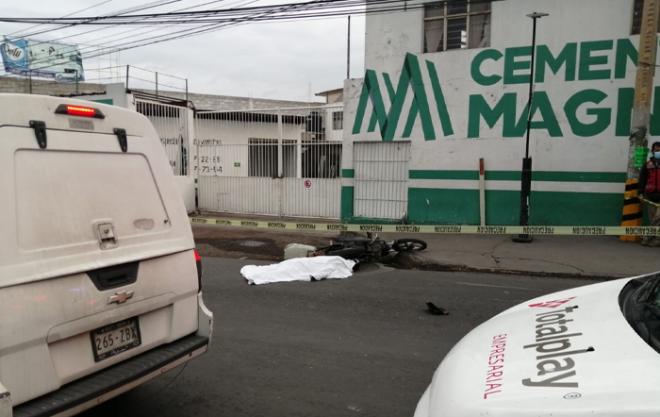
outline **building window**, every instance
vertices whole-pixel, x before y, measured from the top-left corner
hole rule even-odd
[[[644,0],[635,0],[633,8],[632,25],[631,34],[635,35],[641,33],[641,27],[643,11]],[[660,18],[658,22],[657,32],[660,32]]]
[[[490,26],[491,8],[490,1],[480,0],[453,0],[429,3],[425,5],[424,30],[424,38],[423,53],[438,52],[453,49],[480,48],[490,46]]]
[[[332,112],[333,128],[333,130],[342,130],[343,128],[343,111]]]
[[[278,139],[249,138],[248,153],[248,176],[255,177],[267,177],[274,178],[278,176]],[[289,139],[283,139],[282,144],[282,168],[281,172],[283,177],[296,177],[296,172],[297,155],[296,150],[296,141]]]
[[[248,176],[255,177],[276,177],[278,173],[278,148],[277,139],[249,138],[248,155]]]

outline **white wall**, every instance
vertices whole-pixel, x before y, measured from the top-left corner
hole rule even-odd
[[[519,46],[529,44],[531,37],[531,20],[525,15],[537,11],[551,14],[539,21],[537,36],[538,43],[561,44],[567,41],[608,39],[614,36],[620,37],[629,35],[632,21],[633,0],[508,0],[492,2],[491,39],[491,46],[496,47]],[[416,5],[433,2],[433,0],[414,0],[407,2],[410,10],[392,13],[368,14],[366,21],[365,54],[365,68],[388,72],[399,72],[401,63],[406,53],[422,53],[424,8],[414,8]],[[451,55],[461,51],[447,51]],[[372,4],[368,7],[375,8],[377,4]]]
[[[337,104],[325,106],[325,116],[324,114],[325,122],[325,134],[326,132],[325,140],[330,141],[341,141],[343,137],[343,129],[335,130],[333,128],[333,112],[343,112],[343,106],[337,106]]]
[[[77,98],[85,100],[91,100],[91,101],[103,99],[110,99],[113,101],[113,105],[126,108],[128,101],[126,92],[125,87],[123,83],[116,83],[112,84],[108,84],[104,85],[106,93],[102,94],[88,95],[76,97]]]
[[[407,52],[418,53],[422,52],[423,38],[423,28],[422,24],[424,13],[423,9],[411,9],[404,12],[368,14],[366,20],[365,51],[365,69],[376,69],[387,72],[400,70],[400,63]],[[419,0],[406,2],[410,7],[425,2]],[[378,7],[375,2],[367,6],[367,9]],[[344,103],[348,99],[344,92]]]
[[[201,175],[233,176],[248,177],[248,146],[250,138],[269,139],[279,139],[278,123],[240,122],[235,122],[219,120],[196,119],[196,140],[193,146],[197,148],[197,142],[199,142],[200,158],[207,157],[208,159],[203,160],[201,166],[208,164],[210,169]],[[304,125],[284,123],[282,137],[286,140],[296,140],[300,138],[304,129]]]
[[[518,170],[524,151],[524,138],[502,138],[502,119],[491,129],[482,119],[479,138],[467,138],[469,96],[478,94],[485,97],[490,106],[495,106],[504,93],[517,93],[517,118],[521,113],[527,99],[528,84],[504,84],[500,81],[492,86],[481,86],[470,77],[471,62],[482,49],[468,49],[418,55],[435,129],[438,136],[436,140],[424,140],[418,118],[410,138],[413,142],[411,169],[475,170],[480,156],[485,158],[489,170]],[[530,152],[534,160],[534,169],[549,171],[572,170],[625,172],[628,138],[615,136],[615,122],[619,87],[634,87],[635,66],[628,62],[625,78],[565,82],[562,70],[556,75],[547,70],[544,82],[536,83],[536,91],[545,91],[549,96],[562,132],[562,137],[551,137],[546,129],[533,129]],[[555,55],[568,43],[595,40],[615,40],[628,37],[637,47],[638,36],[630,36],[633,0],[506,0],[492,3],[491,47],[503,52],[506,47],[527,46],[531,40],[531,19],[524,16],[535,10],[551,14],[538,22],[538,45],[547,45]],[[386,107],[390,105],[382,77],[382,72],[389,72],[396,87],[406,52],[420,53],[422,42],[423,10],[413,10],[408,12],[367,15],[366,67],[377,71]],[[603,133],[589,137],[580,137],[572,132],[563,108],[569,98],[577,92],[586,89],[594,89],[607,93],[607,98],[598,104],[586,103],[578,108],[578,119],[587,124],[595,118],[587,113],[588,109],[610,108],[612,112],[610,125]],[[345,137],[354,140],[381,140],[379,131],[368,133],[366,127],[373,107],[369,104],[360,135],[351,133],[363,80],[347,80],[345,86]],[[429,74],[426,70],[426,60],[435,64],[454,131],[451,135],[444,136],[435,107]],[[484,74],[502,74],[504,57],[497,61],[485,61],[481,68]],[[409,89],[395,138],[400,141],[413,94]],[[608,64],[592,67],[596,69],[613,69],[616,50],[593,53],[607,57]],[[343,167],[352,167],[350,146],[344,151]]]

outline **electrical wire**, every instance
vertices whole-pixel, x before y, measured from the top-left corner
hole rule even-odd
[[[88,31],[74,33],[70,35],[64,36],[48,41],[49,42],[54,42],[79,36],[115,28],[113,25],[109,25],[106,27],[101,28],[95,27]],[[208,2],[173,10],[176,11],[182,11],[220,2],[227,0],[214,0]],[[113,34],[108,37],[103,37],[106,41],[115,36],[128,33],[133,33],[142,29],[133,28],[126,31],[121,32]],[[144,26],[148,27],[152,27],[152,25],[144,24]],[[150,31],[160,30],[163,28],[158,28],[157,29],[153,29]],[[141,19],[136,19],[136,22],[143,20]]]
[[[285,12],[294,9],[298,9],[302,10],[310,5],[317,5],[340,1],[345,2],[349,1],[354,4],[363,5],[362,0],[328,0],[320,1],[316,1],[301,3],[293,3],[278,5],[275,9],[271,5],[267,6],[267,10],[263,11],[263,7],[254,7],[235,9],[228,9],[235,11],[246,10],[251,10],[252,13],[217,22],[208,23],[202,27],[190,28],[163,35],[159,35],[106,46],[114,51],[118,50],[133,49],[133,48],[171,40],[183,38],[204,33],[221,28],[228,25],[234,25],[240,23],[258,20],[268,20],[272,14]],[[80,50],[88,55],[86,58],[97,57],[97,50],[91,51],[87,48]],[[381,0],[381,3],[388,2],[401,2],[401,0]],[[89,56],[90,52],[93,56]]]
[[[132,15],[119,18],[134,18],[138,16],[145,19],[160,18],[168,15],[168,20],[157,22],[171,26],[178,24],[193,24],[203,25],[174,32],[118,43],[114,43],[102,48],[84,50],[83,59],[89,59],[111,53],[194,36],[249,22],[287,21],[299,19],[328,18],[349,15],[361,15],[387,13],[419,9],[424,7],[424,3],[411,5],[402,0],[372,0],[365,2],[361,0],[316,0],[307,2],[224,9],[217,9],[197,11],[155,13],[140,15]],[[170,16],[189,16],[187,21],[177,20],[172,20]],[[129,24],[130,20],[123,23],[116,22],[112,24]],[[54,65],[48,65],[33,70],[43,69]],[[11,19],[0,17],[0,21]],[[490,0],[482,0],[478,2],[490,2]],[[149,24],[156,24],[150,19]]]
[[[200,28],[186,29],[178,31],[165,35],[158,35],[134,41],[117,44],[111,46],[112,50],[116,52],[129,49],[132,49],[149,44],[159,43],[175,39],[180,39],[198,34],[205,33],[212,30],[217,30],[226,26],[233,25],[249,20],[253,17],[259,17],[265,15],[263,13],[253,15],[243,19],[243,20],[231,22],[230,24],[225,23],[217,24],[214,23],[205,25]],[[82,57],[85,59],[94,58],[106,54],[101,50],[109,48],[99,48],[93,51],[85,51],[88,53]],[[300,7],[298,3],[283,5],[280,9],[285,10],[294,7]],[[36,71],[52,67],[59,64],[53,64],[44,66],[31,69]],[[46,61],[35,61],[37,65],[42,62],[45,63]],[[256,0],[251,1],[253,4]]]
[[[36,35],[55,31],[91,22],[120,17],[124,15],[138,11],[142,11],[181,1],[183,0],[158,0],[153,2],[144,4],[143,5],[121,10],[108,15],[104,15],[91,17],[81,18],[80,22],[66,23],[61,22],[62,19],[69,19],[69,17],[57,18],[46,18],[47,22],[49,20],[55,23],[63,25],[64,26],[60,27],[33,32],[22,36],[25,37],[31,37]]]
[[[105,0],[93,5],[73,12],[60,17],[69,17],[82,12],[95,8],[112,1],[114,0]],[[38,25],[31,26],[27,28],[21,29],[17,31],[11,33],[6,36],[14,36],[22,32],[36,28],[41,26],[40,24],[36,24]]]
[[[313,7],[320,6],[324,7],[344,4],[347,5],[364,6],[364,1],[360,0],[313,0],[313,1],[294,3],[264,5],[251,7],[228,9],[214,9],[195,11],[154,13],[125,15],[119,14],[102,16],[47,18],[28,18],[0,17],[0,21],[18,23],[55,23],[66,25],[118,25],[135,24],[134,18],[141,18],[151,24],[164,24],[175,23],[202,22],[205,17],[220,16],[228,17],[240,15],[251,12],[275,11],[291,7]],[[378,0],[379,3],[402,2],[405,0]],[[181,20],[187,16],[190,20]],[[169,0],[173,2],[182,0]]]
[[[136,37],[134,33],[129,35],[118,38],[111,41],[101,43],[80,48],[76,45],[71,45],[69,51],[64,50],[64,53],[78,52],[83,53],[87,53],[93,51],[96,53],[105,49],[109,51],[100,55],[103,55],[120,52],[110,44],[119,40]],[[218,3],[227,0],[215,0],[178,9],[174,11],[180,11],[192,9],[215,3]],[[41,44],[53,43],[60,40],[78,35],[76,34],[58,38],[54,40],[32,42],[31,46],[37,46]],[[165,27],[157,27],[156,28],[138,33],[138,35],[154,32],[165,29]],[[45,59],[41,61],[33,61],[31,65],[39,65],[43,63],[50,62],[50,59]],[[108,28],[96,28],[83,33],[97,32]],[[137,30],[134,28],[129,30],[121,32],[120,34],[133,33]],[[241,5],[250,4],[259,0],[253,0],[251,1],[236,3]],[[174,25],[168,25],[167,27]]]

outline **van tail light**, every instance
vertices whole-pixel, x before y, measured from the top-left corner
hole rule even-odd
[[[197,249],[194,249],[194,255],[197,269],[198,281],[198,291],[201,292],[202,288],[202,259]]]
[[[105,115],[99,110],[95,108],[91,107],[76,105],[60,104],[55,111],[56,114],[64,114],[72,116],[84,117],[93,118],[104,119]]]

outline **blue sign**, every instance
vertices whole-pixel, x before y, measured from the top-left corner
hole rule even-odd
[[[5,71],[9,73],[21,74],[23,75],[29,73],[28,62],[29,62],[28,41],[24,39],[19,39],[11,41],[5,38],[5,42],[0,46],[0,53],[2,57]]]
[[[6,37],[0,48],[0,53],[2,57],[5,71],[9,73],[39,77],[51,78],[60,81],[83,81],[84,77],[81,53],[76,45],[69,45],[50,42],[35,41],[26,39],[10,39]]]

